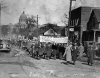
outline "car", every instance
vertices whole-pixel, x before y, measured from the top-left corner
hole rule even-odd
[[[10,49],[10,44],[5,40],[1,40],[0,43],[0,52],[10,52],[11,48]]]

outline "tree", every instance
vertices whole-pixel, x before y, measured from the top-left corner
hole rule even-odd
[[[4,37],[6,37],[8,35],[9,29],[8,25],[2,25],[1,28],[1,33],[2,31],[1,35]]]
[[[33,29],[36,25],[36,21],[34,16],[32,14],[32,16],[27,18],[27,22],[28,28]]]
[[[64,19],[62,21],[67,27],[68,25],[68,19],[69,19],[67,15],[68,14],[64,14]]]

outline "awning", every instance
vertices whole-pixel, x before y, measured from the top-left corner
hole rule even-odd
[[[100,31],[100,29],[91,29],[94,31]]]

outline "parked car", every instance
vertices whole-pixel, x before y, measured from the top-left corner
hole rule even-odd
[[[9,43],[7,42],[9,41],[4,40],[0,40],[0,52],[6,52],[4,51],[9,52],[10,52],[11,48]]]

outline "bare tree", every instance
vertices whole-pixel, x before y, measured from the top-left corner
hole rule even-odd
[[[67,27],[68,25],[68,19],[69,19],[67,15],[68,14],[64,14],[64,19],[62,21]]]

